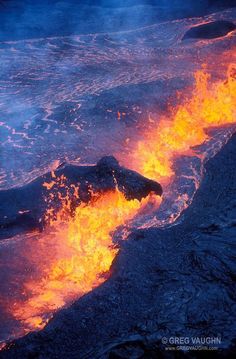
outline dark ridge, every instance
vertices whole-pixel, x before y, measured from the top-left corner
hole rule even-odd
[[[162,195],[162,189],[160,184],[154,181],[148,179],[133,171],[120,166],[117,160],[113,156],[102,157],[96,166],[88,166],[60,165],[54,172],[57,178],[61,177],[62,175],[66,177],[66,181],[65,185],[69,186],[74,185],[79,186],[79,198],[75,198],[72,192],[71,201],[72,199],[71,212],[82,202],[88,203],[91,199],[91,194],[90,187],[95,192],[99,194],[112,190],[118,187],[120,191],[124,193],[126,198],[130,200],[135,198],[139,200],[145,197],[151,192]],[[58,193],[65,195],[66,189],[55,184],[49,192],[43,184],[53,182],[51,171],[43,175],[26,185],[18,188],[13,188],[8,190],[0,191],[0,239],[10,237],[16,234],[32,229],[37,228],[42,230],[45,224],[43,220],[44,214],[47,208],[47,204],[44,199],[48,197],[49,193],[54,193],[53,207],[59,210],[61,202],[58,197]]]
[[[224,36],[233,31],[236,29],[236,25],[232,22],[228,21],[220,20],[201,25],[193,27],[186,32],[183,38],[183,40],[188,39],[211,39],[220,37]]]

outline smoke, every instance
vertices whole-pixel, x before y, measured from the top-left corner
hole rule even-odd
[[[0,18],[1,22],[0,37],[0,41],[56,36],[62,36],[74,34],[84,34],[102,32],[116,32],[122,30],[132,29],[143,26],[163,21],[186,17],[201,16],[216,10],[236,5],[236,0],[201,0],[197,1],[193,0],[119,0],[115,1],[107,0],[70,0],[66,1],[52,0],[43,0],[37,3],[33,0],[23,1],[19,0],[11,1],[2,0],[0,4]]]
[[[36,168],[44,169],[48,163],[56,159],[64,160],[71,159],[71,152],[78,157],[86,156],[86,161],[93,161],[93,157],[89,158],[89,153],[100,153],[104,147],[103,143],[109,138],[114,145],[118,142],[117,135],[121,140],[126,127],[126,121],[117,121],[116,112],[119,108],[123,90],[119,90],[119,86],[126,86],[130,84],[138,84],[142,81],[150,82],[155,80],[158,72],[156,60],[148,63],[155,36],[139,46],[136,37],[125,38],[121,31],[135,29],[173,19],[201,15],[227,5],[234,5],[232,1],[222,1],[144,0],[119,0],[115,1],[101,0],[67,0],[61,1],[51,0],[33,1],[12,0],[0,2],[0,16],[1,24],[0,33],[1,69],[0,84],[1,88],[0,99],[1,122],[0,129],[0,187],[1,185],[1,173],[8,185],[19,184],[19,177],[26,181],[39,173],[30,174],[27,178],[25,174]],[[132,90],[134,94],[128,94],[125,98],[131,102],[124,109],[132,112],[129,117],[136,118],[138,112],[135,94],[139,91]],[[69,35],[105,33],[117,33],[109,36],[79,36],[74,39],[62,38]],[[110,102],[113,88],[118,88],[118,96],[115,105]],[[102,98],[97,96],[105,90],[109,92]],[[6,173],[14,172],[11,178],[4,177]],[[29,42],[25,39],[37,39]],[[111,121],[107,127],[107,120]]]

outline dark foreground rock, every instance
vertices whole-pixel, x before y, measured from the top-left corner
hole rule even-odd
[[[148,179],[133,171],[120,166],[117,160],[113,156],[103,157],[95,166],[88,166],[60,165],[53,173],[49,172],[31,182],[23,187],[10,189],[5,191],[0,191],[0,238],[5,238],[28,229],[39,228],[43,228],[44,224],[43,217],[48,204],[44,199],[49,197],[49,192],[55,196],[52,203],[54,208],[59,208],[61,203],[58,194],[64,195],[68,187],[71,192],[72,204],[71,210],[81,202],[89,202],[92,196],[91,187],[94,193],[102,193],[110,190],[114,190],[117,186],[121,192],[123,192],[128,200],[136,198],[140,200],[151,192],[155,192],[158,196],[162,194],[162,189],[160,184],[154,181]],[[79,186],[79,198],[73,197],[73,186]],[[51,189],[47,188],[44,183],[49,184],[55,182]],[[66,180],[55,180],[60,178],[65,175]]]
[[[226,35],[232,31],[236,30],[236,25],[232,22],[228,21],[220,20],[201,25],[190,28],[185,34],[183,38],[183,40],[190,39],[211,39],[221,37]]]
[[[235,289],[236,267],[235,261],[236,251],[235,245],[236,229],[236,136],[234,136],[215,158],[209,161],[206,167],[206,174],[192,204],[182,215],[180,224],[164,230],[153,228],[132,233],[128,240],[124,242],[120,252],[113,265],[113,276],[101,286],[78,300],[69,308],[59,311],[42,332],[30,334],[12,344],[9,349],[0,353],[0,359],[36,358],[45,359],[72,359],[162,358],[200,358],[204,357],[219,358],[235,357],[234,341],[236,330],[236,294]],[[186,353],[165,349],[177,345],[163,344],[163,338],[168,341],[172,337],[203,337],[221,337],[219,349]]]

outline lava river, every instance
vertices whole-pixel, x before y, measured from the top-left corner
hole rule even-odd
[[[118,246],[114,244],[113,237],[124,239],[133,228],[170,225],[190,203],[200,183],[205,161],[216,153],[234,132],[236,117],[236,77],[235,38],[233,34],[217,40],[202,41],[183,45],[180,40],[187,28],[209,18],[176,21],[135,31],[113,36],[114,43],[105,35],[98,35],[87,43],[87,61],[102,63],[106,56],[106,66],[112,68],[111,72],[101,81],[102,70],[92,79],[81,78],[81,82],[72,84],[60,80],[62,66],[68,66],[71,59],[86,59],[81,55],[85,48],[86,36],[80,38],[70,37],[62,40],[73,48],[73,56],[57,63],[56,76],[40,97],[35,77],[44,76],[39,81],[47,83],[52,64],[47,64],[48,73],[43,75],[36,74],[36,66],[28,72],[24,87],[18,86],[22,78],[21,67],[25,60],[21,53],[23,45],[19,42],[1,44],[8,71],[8,60],[14,55],[14,61],[18,61],[18,73],[9,73],[8,84],[14,79],[18,79],[14,89],[5,82],[0,83],[8,89],[1,98],[2,111],[6,109],[8,98],[16,96],[18,101],[12,110],[6,110],[6,120],[1,122],[5,138],[2,144],[5,156],[13,151],[24,151],[26,158],[22,173],[13,169],[21,163],[7,163],[2,170],[2,188],[26,183],[49,168],[51,163],[57,159],[78,160],[81,156],[82,164],[86,162],[86,148],[90,164],[103,154],[114,154],[122,164],[162,183],[164,190],[162,201],[152,195],[140,202],[136,200],[129,201],[118,190],[106,193],[101,196],[94,195],[90,203],[77,207],[73,218],[67,215],[68,197],[61,198],[61,209],[42,233],[34,232],[3,240],[0,245],[1,288],[0,305],[0,315],[2,326],[0,333],[2,342],[23,335],[30,331],[43,328],[56,310],[69,304],[105,281],[110,274],[109,270],[118,250]],[[102,107],[108,95],[103,93],[126,83],[127,75],[123,58],[127,60],[132,73],[128,81],[135,86],[156,81],[165,81],[168,85],[164,94],[159,90],[158,96],[165,102],[169,99],[170,103],[167,109],[158,101],[156,106],[150,103],[146,112],[133,103],[117,106],[116,102]],[[95,126],[86,128],[90,120],[86,123],[89,109],[82,110],[93,96],[101,91],[100,106],[95,107],[102,117],[105,112],[107,121],[113,116],[113,120],[104,133],[106,125],[97,117]],[[59,46],[57,39],[29,40],[25,43],[29,56],[33,57],[32,52],[43,56]],[[39,165],[40,150],[50,138],[48,153]],[[61,116],[60,102],[64,104],[64,114],[68,114],[68,127],[57,118]],[[60,144],[62,136],[67,136],[74,141],[62,149]],[[159,46],[159,54],[150,48],[150,39]],[[42,128],[37,119],[41,110],[45,124]],[[183,83],[180,89],[174,84],[183,74]],[[27,118],[16,123],[16,113]],[[234,15],[225,11],[222,16],[229,17]],[[31,107],[34,96],[38,106]],[[119,60],[118,67],[119,71],[114,68],[114,63]],[[90,62],[90,70],[98,65]],[[20,105],[20,100],[26,103],[25,108]],[[97,133],[97,142],[95,133],[101,127],[103,131]],[[61,148],[64,155],[57,156]],[[50,184],[48,184],[48,195],[50,198]],[[75,139],[81,142],[77,147]],[[58,92],[53,91],[58,84]],[[142,64],[148,62],[150,67]],[[103,49],[108,46],[109,52]],[[35,136],[37,125],[39,130]],[[75,85],[74,92],[70,90]],[[51,102],[45,102],[49,97]]]

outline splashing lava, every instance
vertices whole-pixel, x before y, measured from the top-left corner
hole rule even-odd
[[[224,81],[220,81],[210,84],[210,75],[204,70],[195,72],[195,87],[193,90],[191,98],[181,105],[177,109],[172,109],[172,118],[161,118],[160,122],[156,129],[148,132],[144,135],[144,140],[138,142],[137,146],[131,156],[131,162],[134,168],[145,176],[154,179],[160,179],[165,182],[170,180],[175,174],[172,167],[174,159],[177,155],[192,154],[195,152],[190,149],[200,144],[210,138],[204,130],[210,127],[214,127],[233,123],[235,119],[236,95],[236,66],[232,64],[228,67],[226,79]]]
[[[119,191],[109,192],[100,197],[95,196],[89,204],[78,207],[73,218],[64,216],[63,212],[58,213],[57,217],[43,233],[32,233],[3,241],[1,245],[1,271],[4,282],[0,300],[5,326],[2,336],[3,340],[21,336],[30,331],[42,328],[55,311],[73,301],[105,281],[112,262],[118,251],[112,240],[112,235],[118,226],[140,227],[172,223],[190,202],[199,185],[202,166],[205,160],[216,152],[234,131],[236,103],[236,66],[231,63],[228,67],[224,62],[225,78],[211,79],[206,70],[200,70],[195,73],[195,85],[189,95],[180,101],[181,105],[171,108],[169,117],[163,115],[157,125],[155,119],[149,118],[147,131],[142,131],[142,138],[138,141],[130,141],[128,149],[116,153],[121,162],[150,178],[156,179],[164,184],[165,194],[161,204],[152,196],[140,202],[136,200],[128,201]],[[224,136],[217,141],[218,132],[212,138],[206,130],[210,128],[215,128],[224,125],[233,125],[219,132]],[[66,208],[67,204],[62,198],[62,211]],[[182,160],[185,168],[187,173],[180,169]],[[235,55],[235,50],[231,51],[232,59]]]
[[[124,196],[118,190],[104,194],[100,198],[95,196],[89,205],[85,204],[78,207],[73,218],[67,218],[64,213],[69,201],[62,200],[62,209],[57,215],[57,219],[52,222],[46,232],[35,237],[35,241],[30,240],[26,258],[29,266],[36,267],[36,274],[31,278],[25,279],[20,299],[7,303],[5,310],[10,312],[16,320],[20,321],[25,332],[42,328],[55,310],[71,302],[100,284],[106,279],[107,273],[118,250],[112,243],[112,234],[117,226],[123,225],[137,215],[140,210],[147,205],[149,199],[145,199],[141,204],[138,200],[127,201]],[[150,135],[148,134],[142,142],[138,143],[137,147],[131,155],[133,167],[152,178],[161,177],[168,182],[174,177],[172,166],[175,156],[191,151],[191,147],[201,143],[208,138],[204,130],[210,126],[218,126],[232,122],[235,117],[236,93],[235,68],[230,64],[227,73],[227,79],[208,85],[209,77],[205,71],[196,72],[196,83],[192,97],[178,108],[172,120],[162,119],[157,129]],[[27,238],[25,244],[24,251],[27,246]]]
[[[15,303],[14,307],[14,316],[19,320],[29,329],[33,329],[40,328],[45,325],[45,319],[48,319],[53,311],[63,306],[77,297],[89,291],[103,282],[114,258],[117,253],[118,249],[112,245],[112,238],[110,234],[116,227],[123,224],[134,216],[140,207],[140,202],[136,200],[127,201],[122,193],[118,191],[109,192],[98,198],[95,195],[89,205],[85,204],[78,207],[75,212],[73,218],[67,218],[65,211],[68,203],[63,201],[62,209],[57,214],[57,219],[50,224],[50,233],[44,234],[38,239],[36,247],[33,249],[38,251],[37,256],[43,251],[47,258],[47,263],[45,268],[40,268],[41,272],[38,280],[32,280],[25,283],[26,301]],[[47,251],[53,247],[54,256],[48,261]],[[29,257],[32,258],[32,252]]]

